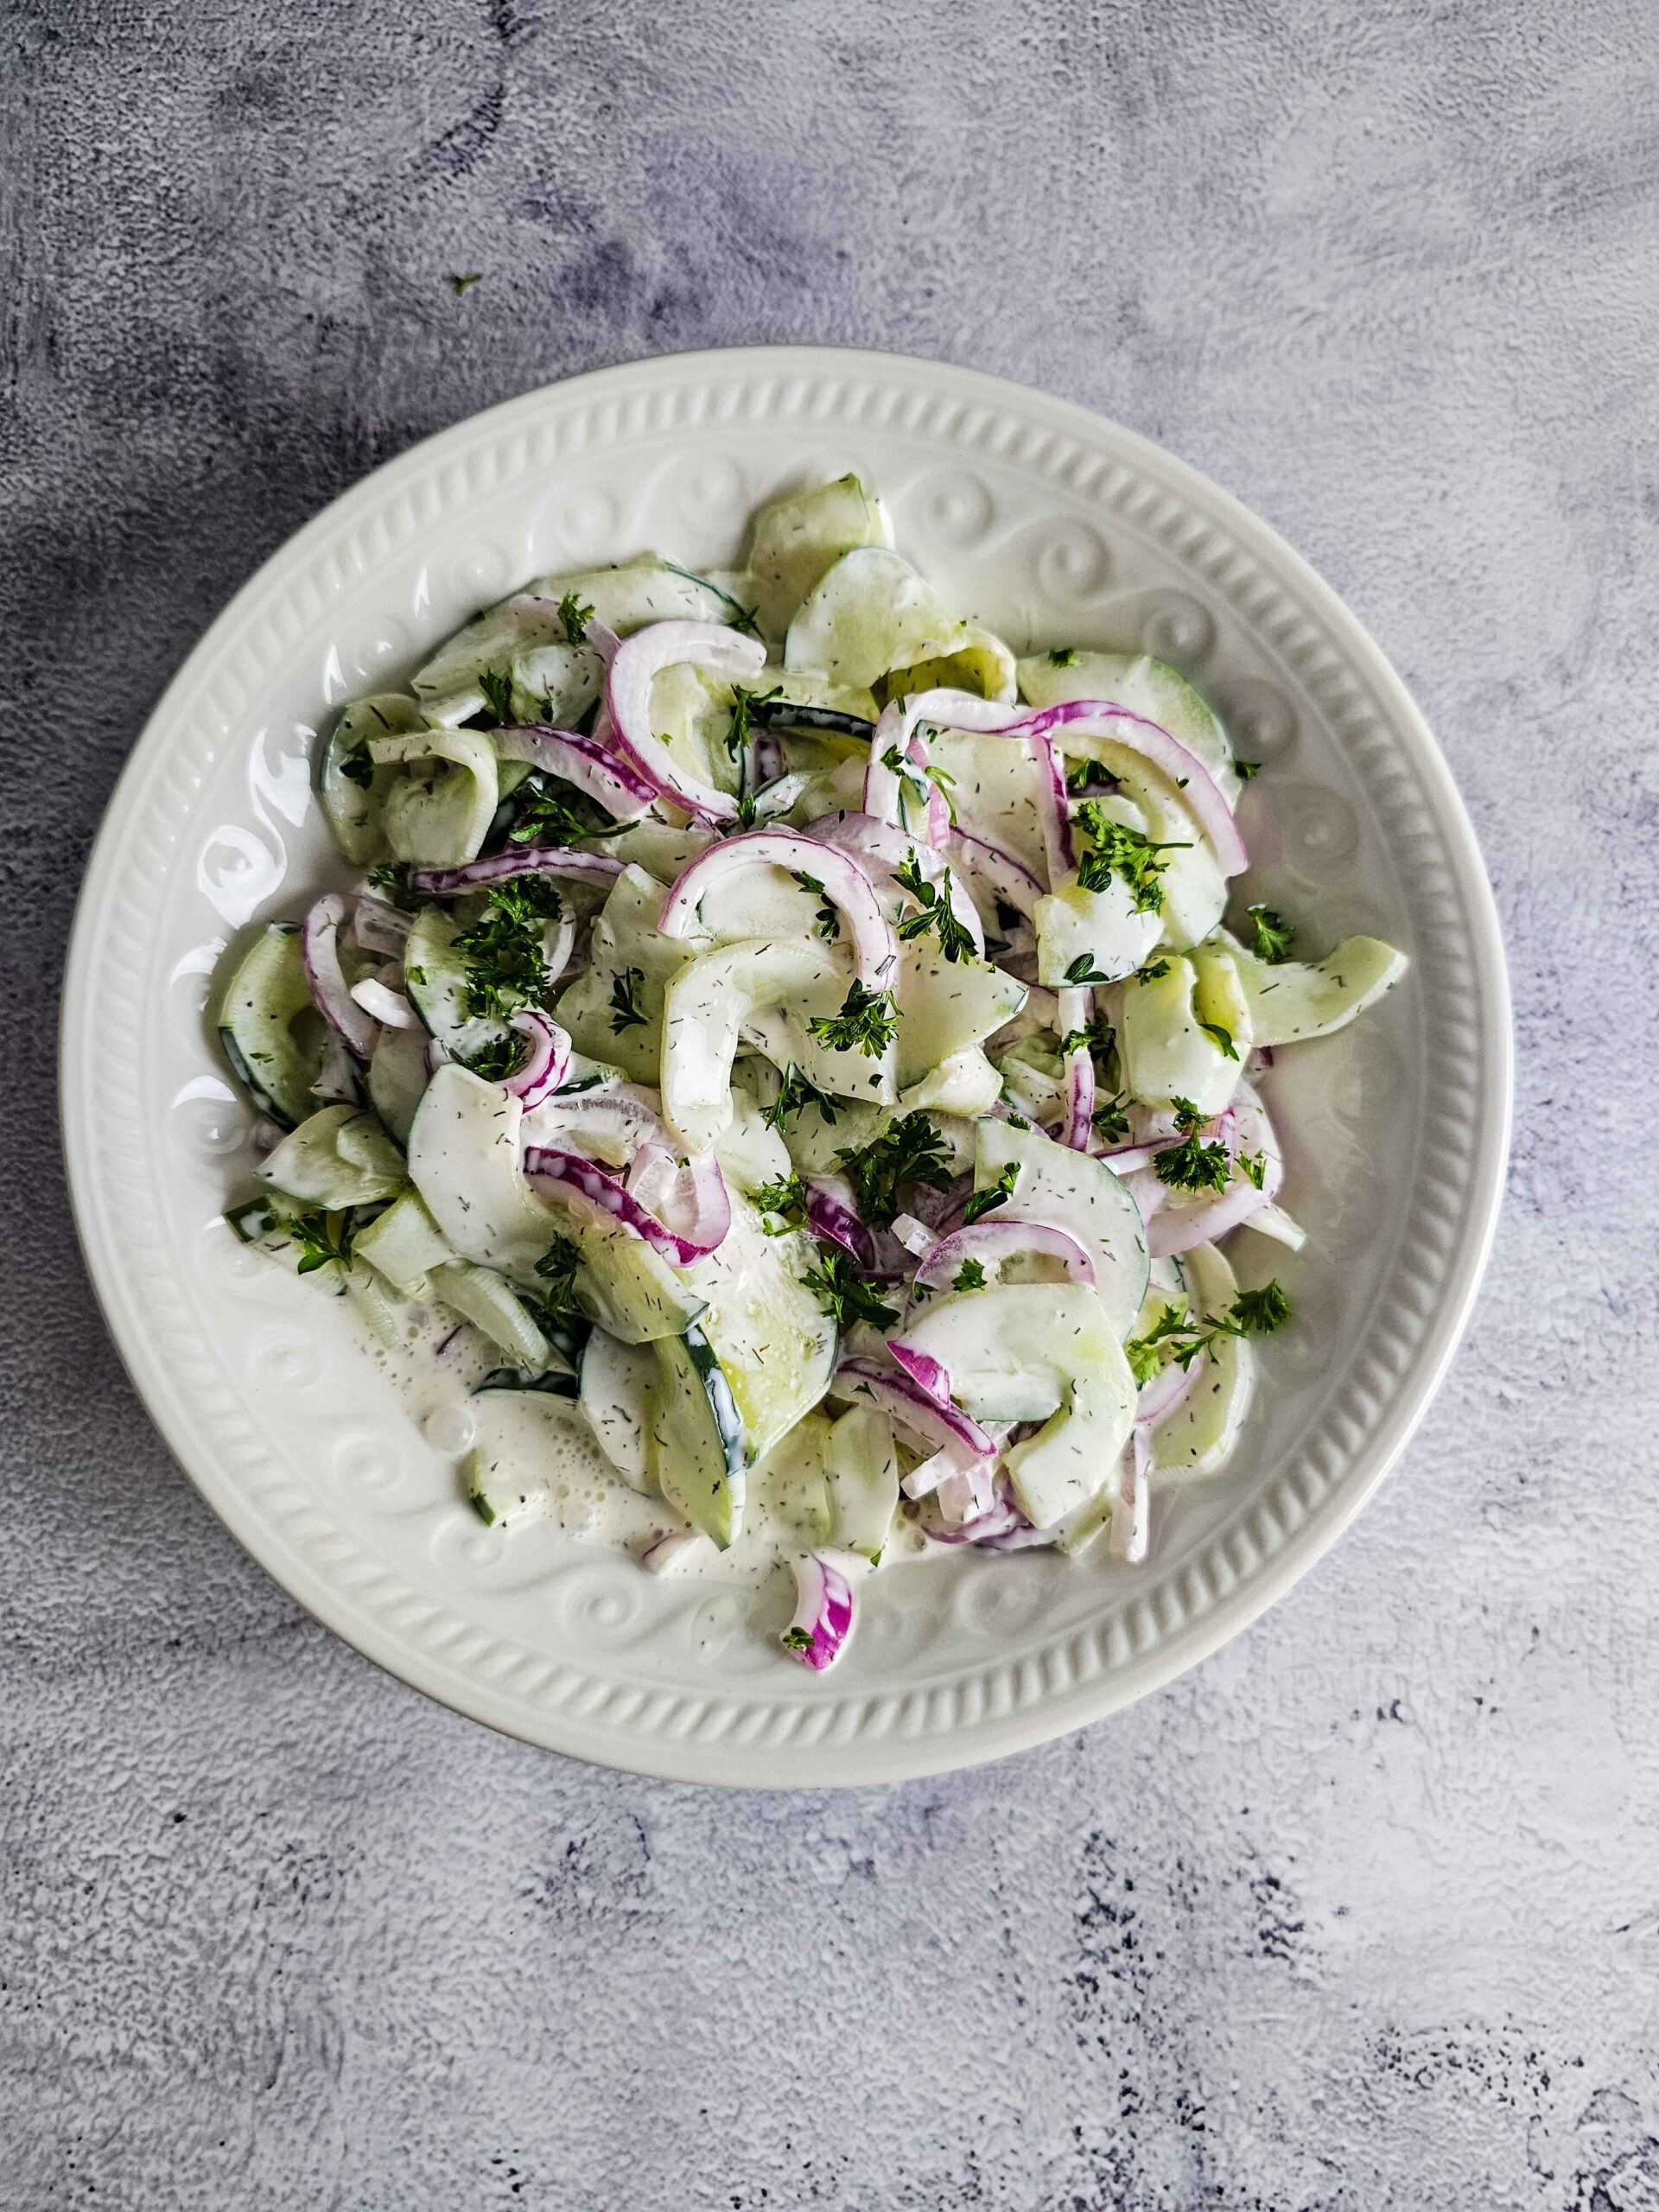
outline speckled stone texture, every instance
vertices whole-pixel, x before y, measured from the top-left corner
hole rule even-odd
[[[724,0],[704,9],[525,0],[11,0],[1,10],[0,709],[5,735],[3,1491],[0,1496],[0,2200],[9,2208],[548,2208],[550,2212],[1191,2207],[1652,2212],[1659,2203],[1659,1732],[1655,1717],[1656,1037],[1659,25],[1647,0],[1103,4],[1104,0]],[[75,1255],[53,1137],[54,999],[78,869],[118,767],[162,683],[232,588],[332,494],[424,433],[544,379],[652,351],[760,339],[864,343],[957,359],[1052,387],[1160,437],[1257,506],[1343,590],[1415,688],[1467,793],[1510,931],[1522,1057],[1510,1200],[1471,1337],[1401,1471],[1332,1557],[1249,1635],[1166,1692],[1079,1738],[962,1777],[823,1798],[737,1797],[592,1772],[499,1738],[421,1700],[306,1620],[213,1523],[152,1433],[106,1340]]]

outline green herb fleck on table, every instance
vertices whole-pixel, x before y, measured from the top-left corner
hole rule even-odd
[[[485,272],[452,273],[446,277],[456,297],[463,296],[470,289],[483,282]]]

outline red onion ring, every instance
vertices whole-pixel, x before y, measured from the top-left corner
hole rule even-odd
[[[348,911],[346,900],[339,893],[328,893],[316,900],[306,915],[302,930],[302,955],[306,979],[315,1006],[335,1034],[358,1059],[366,1061],[372,1055],[378,1035],[378,1024],[350,995],[341,966],[338,938]]]
[[[730,1205],[722,1178],[718,1187],[725,1200],[723,1222],[716,1207],[709,1217],[699,1220],[693,1233],[683,1234],[668,1228],[629,1193],[623,1182],[583,1155],[549,1147],[531,1147],[524,1154],[524,1172],[529,1181],[555,1185],[561,1198],[574,1194],[635,1233],[661,1255],[677,1266],[690,1266],[717,1248],[730,1225]]]
[[[569,1071],[573,1048],[570,1036],[540,1008],[526,1007],[509,1016],[509,1027],[531,1039],[531,1050],[523,1066],[505,1080],[505,1089],[520,1099],[526,1111],[538,1105],[563,1083]]]
[[[623,862],[608,855],[563,848],[524,847],[453,868],[416,871],[410,879],[413,888],[426,897],[448,898],[526,874],[545,874],[597,884],[608,884],[622,873]]]
[[[1062,1140],[1068,1147],[1087,1152],[1093,1136],[1092,1120],[1096,1097],[1096,1077],[1092,1054],[1086,1043],[1064,1054],[1066,1109]],[[1059,1019],[1062,1035],[1086,1029],[1093,1011],[1093,991],[1086,987],[1067,987],[1058,992]]]
[[[607,668],[605,697],[616,746],[653,788],[700,820],[717,823],[735,817],[736,803],[727,794],[683,771],[651,728],[650,697],[653,677],[666,667],[688,662],[732,679],[753,681],[765,667],[765,645],[718,624],[683,620],[653,623],[620,643]]]
[[[936,1291],[949,1288],[964,1262],[976,1259],[1000,1263],[1019,1253],[1039,1253],[1060,1262],[1068,1280],[1093,1288],[1097,1278],[1093,1262],[1082,1244],[1064,1230],[1023,1220],[1001,1211],[982,1222],[953,1230],[937,1243],[916,1268],[912,1290]]]
[[[806,1178],[808,1224],[814,1234],[842,1247],[866,1273],[873,1270],[875,1264],[874,1243],[871,1233],[858,1214],[849,1185],[840,1176]]]
[[[855,1614],[854,1586],[848,1574],[825,1554],[813,1552],[793,1561],[798,1598],[795,1612],[783,1638],[789,1655],[816,1673],[824,1671],[835,1662],[852,1633]]]
[[[851,853],[798,833],[775,830],[758,830],[720,840],[690,861],[669,890],[658,916],[658,927],[665,936],[683,937],[696,929],[698,904],[709,890],[724,876],[747,866],[772,866],[791,874],[806,874],[823,883],[825,894],[847,921],[855,975],[867,988],[878,988],[892,969],[897,953],[896,941],[868,872]]]
[[[543,725],[508,725],[488,733],[500,758],[524,761],[573,785],[620,822],[636,821],[650,809],[657,796],[654,787],[626,760],[593,737]]]
[[[872,1360],[855,1357],[842,1361],[836,1370],[837,1380],[849,1379],[861,1394],[867,1394],[900,1426],[934,1448],[957,1445],[975,1459],[995,1459],[997,1446],[983,1427],[947,1401],[939,1401],[907,1374],[882,1367]]]

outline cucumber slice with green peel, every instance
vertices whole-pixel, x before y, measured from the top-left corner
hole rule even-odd
[[[238,1241],[247,1245],[260,1245],[285,1234],[289,1210],[277,1193],[264,1193],[226,1210],[223,1217]]]
[[[368,1268],[357,1266],[353,1260],[340,1269],[346,1295],[355,1313],[379,1343],[390,1348],[399,1342],[402,1332],[400,1313],[378,1276]]]
[[[958,620],[903,556],[884,547],[865,546],[849,551],[824,574],[790,622],[785,649],[785,667],[791,672],[811,671],[840,683],[893,696],[940,686],[967,690],[995,699],[1013,701],[1015,680],[1014,658],[1002,641],[979,626]]]
[[[836,682],[810,670],[779,670],[768,666],[763,680],[766,688],[763,702],[753,709],[752,722],[756,727],[817,736],[839,751],[855,747],[867,750],[880,707],[870,689]]]
[[[658,1369],[647,1398],[646,1458],[648,1472],[667,1503],[722,1549],[728,1548],[741,1531],[749,1459],[748,1442],[728,1379],[702,1331],[695,1324],[681,1336],[661,1338],[653,1347]]]
[[[849,475],[773,499],[757,510],[752,526],[747,561],[756,618],[765,635],[780,637],[804,599],[845,553],[862,546],[891,548],[894,542],[891,521],[880,499],[867,492],[856,474]]]
[[[544,575],[533,580],[526,588],[529,592],[556,605],[568,596],[592,610],[594,618],[623,637],[648,624],[668,620],[687,620],[730,624],[739,610],[732,594],[715,582],[671,563],[656,552],[645,552],[622,563]]]
[[[804,1231],[768,1236],[757,1210],[734,1193],[732,1224],[720,1247],[687,1274],[708,1302],[698,1324],[726,1376],[754,1459],[763,1458],[822,1400],[834,1373],[837,1347],[836,1326],[804,1278],[819,1262],[816,1244]]]
[[[580,654],[591,664],[594,690],[597,692],[601,670],[599,655],[585,647],[572,647],[558,611],[556,592],[550,604],[541,605],[518,594],[482,612],[454,633],[411,677],[411,687],[420,702],[477,700],[468,712],[475,714],[486,705],[478,678],[485,672],[508,673],[516,658],[553,646]]]
[[[285,1137],[257,1167],[258,1179],[302,1204],[337,1211],[374,1204],[395,1197],[409,1182],[404,1157],[372,1114],[346,1103],[323,1107]]]
[[[597,1327],[590,1334],[581,1360],[579,1402],[608,1462],[631,1487],[644,1492],[651,1488],[646,1445],[649,1395],[658,1369],[652,1346],[626,1344]]]
[[[366,749],[372,762],[404,770],[387,787],[381,804],[381,820],[388,848],[396,860],[425,868],[463,866],[477,856],[495,816],[499,797],[497,754],[486,736],[472,730],[445,728],[371,740]]]
[[[696,940],[666,936],[655,926],[664,898],[662,884],[639,867],[629,864],[616,880],[591,931],[589,965],[558,1000],[555,1014],[580,1051],[618,1065],[632,1080],[654,1085],[658,1083],[663,1051],[662,1017],[664,989],[697,949]]]
[[[456,1057],[467,1057],[510,1034],[505,1023],[493,1017],[474,1016],[467,1012],[468,970],[465,957],[454,949],[454,941],[467,925],[459,915],[435,903],[421,907],[411,924],[404,954],[406,994],[427,1031]]]
[[[1039,1433],[1007,1448],[1003,1460],[1021,1508],[1036,1528],[1048,1529],[1088,1501],[1114,1474],[1116,1459],[1133,1426],[1137,1390],[1121,1344],[1095,1293],[1077,1283],[1004,1286],[946,1297],[909,1325],[901,1342],[940,1361],[950,1373],[951,1397],[976,1420],[1043,1422]]]
[[[531,1509],[545,1500],[545,1485],[526,1476],[518,1453],[498,1453],[480,1444],[469,1452],[462,1464],[467,1503],[480,1521],[493,1528],[528,1516]]]
[[[810,941],[743,938],[694,956],[675,975],[663,998],[661,1084],[665,1118],[690,1149],[700,1152],[713,1146],[732,1121],[731,1074],[741,1036],[761,1011],[792,1002],[815,1014],[834,1014],[846,998],[853,974],[847,953]],[[805,1064],[809,1039],[803,1037],[799,1059]],[[842,1053],[838,1060],[862,1056]],[[872,1074],[877,1063],[866,1061]]]
[[[425,1030],[417,1028],[382,1029],[369,1064],[366,1080],[370,1103],[393,1139],[406,1146],[413,1118],[428,1082],[425,1058],[427,1040]]]
[[[595,842],[595,849],[641,870],[654,879],[660,894],[713,841],[712,833],[695,823],[676,825],[647,817]]]
[[[1078,650],[1057,663],[1048,652],[1022,658],[1017,668],[1020,696],[1039,709],[1090,698],[1109,702],[1160,727],[1196,755],[1229,799],[1236,803],[1241,786],[1230,741],[1218,715],[1186,678],[1168,664],[1147,655]]]
[[[550,1358],[550,1347],[545,1334],[505,1280],[493,1270],[466,1262],[453,1261],[432,1267],[429,1278],[432,1295],[480,1330],[523,1368],[542,1369]]]
[[[398,774],[395,765],[375,763],[365,749],[372,739],[419,730],[424,724],[419,705],[404,695],[385,693],[352,702],[342,709],[323,751],[319,775],[319,800],[342,853],[356,865],[368,867],[387,859],[391,852],[381,818],[385,798]]]
[[[1114,1332],[1121,1339],[1132,1325],[1146,1294],[1149,1268],[1145,1225],[1131,1192],[1102,1160],[1055,1141],[1039,1128],[1018,1129],[1011,1123],[987,1116],[976,1124],[975,1182],[980,1191],[1000,1185],[1008,1168],[1014,1169],[1013,1189],[1001,1214],[1059,1229],[1082,1243],[1095,1264],[1096,1295]]]
[[[833,1542],[877,1562],[888,1541],[899,1500],[899,1471],[892,1426],[887,1415],[873,1406],[855,1406],[832,1423],[823,1446],[823,1468],[833,1517]]]
[[[1230,958],[1223,950],[1200,946],[1189,957],[1168,954],[1123,984],[1117,1039],[1126,1084],[1136,1099],[1166,1106],[1178,1098],[1186,1100],[1205,1118],[1222,1113],[1232,1099],[1255,1038],[1250,1014]]]
[[[293,1130],[314,1111],[316,1103],[311,1090],[321,1070],[326,1031],[321,1016],[317,1013],[306,976],[299,927],[294,924],[270,924],[253,943],[233,973],[220,1005],[217,1023],[221,1047],[233,1071],[259,1109],[284,1129]]]
[[[1198,1356],[1199,1372],[1193,1387],[1153,1431],[1153,1466],[1159,1472],[1203,1475],[1219,1471],[1230,1456],[1249,1408],[1255,1384],[1255,1351],[1249,1338],[1224,1334]],[[1226,1314],[1237,1296],[1237,1284],[1230,1263],[1214,1245],[1198,1245],[1182,1255],[1195,1315],[1205,1318]]]
[[[426,1294],[430,1269],[454,1261],[458,1256],[416,1191],[405,1191],[371,1223],[357,1232],[353,1245],[353,1256],[374,1268],[404,1298],[417,1299]]]
[[[1382,941],[1363,936],[1345,939],[1320,963],[1265,963],[1223,930],[1214,940],[1229,957],[1249,1011],[1255,1045],[1271,1046],[1287,1045],[1337,1033],[1382,996],[1405,973],[1409,963],[1406,954]]]
[[[589,648],[555,641],[514,655],[510,664],[512,714],[523,722],[544,724],[558,729],[574,729],[592,708],[602,688],[604,664],[600,656]]]

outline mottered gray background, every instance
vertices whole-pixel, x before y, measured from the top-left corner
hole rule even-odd
[[[701,8],[531,0],[7,0],[0,8],[0,722],[4,728],[4,1275],[0,1298],[0,2199],[10,2208],[1324,2208],[1653,2212],[1659,2200],[1659,1728],[1655,1719],[1656,1006],[1659,26],[1647,1],[1205,0],[718,0]],[[841,1796],[745,1798],[603,1774],[496,1738],[386,1679],[302,1616],[216,1526],[154,1435],[109,1346],[76,1255],[54,1138],[54,1013],[77,874],[113,779],[160,688],[223,600],[289,532],[369,467],[480,406],[568,372],[660,350],[763,340],[871,343],[1036,381],[1160,437],[1260,509],[1344,593],[1415,688],[1468,797],[1509,931],[1521,1049],[1516,1161],[1492,1270],[1464,1352],[1400,1471],[1338,1551],[1248,1636],[1166,1691],[1090,1732],[977,1773]]]

